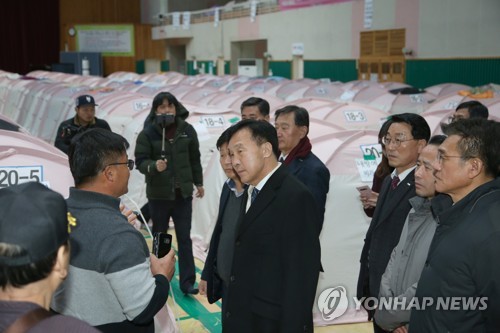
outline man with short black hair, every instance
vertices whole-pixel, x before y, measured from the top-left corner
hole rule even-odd
[[[224,299],[230,280],[231,268],[239,217],[246,187],[242,182],[232,166],[228,148],[230,129],[226,129],[221,135],[217,141],[216,146],[220,154],[220,165],[228,179],[224,183],[220,198],[217,221],[211,238],[209,250],[201,277],[201,281],[199,285],[200,293],[207,296],[209,303],[213,303],[222,298],[222,307],[224,312],[225,304]]]
[[[168,295],[170,282],[175,268],[175,259],[173,250],[160,260],[153,254],[149,255],[149,250],[142,234],[129,224],[126,217],[121,214],[119,197],[127,193],[130,173],[134,166],[134,161],[129,159],[127,155],[128,142],[122,136],[103,129],[91,129],[80,134],[73,139],[69,151],[69,164],[75,183],[75,187],[70,188],[70,195],[67,201],[69,211],[80,222],[80,227],[71,234],[72,252],[69,277],[56,292],[52,304],[53,309],[60,313],[73,315],[88,322],[104,332],[154,332],[154,316],[165,305]]]
[[[395,168],[393,172],[384,179],[373,217],[365,238],[360,260],[361,264],[357,288],[357,299],[367,299],[371,297],[378,297],[381,279],[389,261],[393,249],[398,243],[405,220],[411,208],[409,199],[416,195],[414,172],[418,156],[427,143],[430,137],[430,129],[424,118],[419,115],[410,113],[403,113],[391,117],[391,124],[385,136],[382,140],[386,148],[389,165]],[[374,321],[374,333],[385,332]],[[373,317],[374,311],[369,311],[369,318]]]
[[[38,183],[31,182],[12,186],[0,190],[0,255],[0,331],[41,333],[46,332],[65,332],[97,333],[98,331],[86,323],[71,317],[51,314],[48,310],[53,293],[68,274],[69,254],[69,231],[76,227],[78,222],[68,215],[64,198],[59,194]]]
[[[229,150],[232,164],[243,183],[249,184],[249,189],[245,193],[237,231],[228,289],[225,299],[225,310],[223,314],[223,332],[313,332],[312,311],[320,268],[320,253],[319,232],[315,226],[319,225],[320,216],[312,194],[301,182],[287,172],[284,167],[278,163],[278,141],[275,128],[266,121],[242,120],[230,128]],[[312,227],[304,228],[304,221],[309,221]]]
[[[473,101],[468,101],[460,103],[456,108],[454,115],[450,118],[451,122],[461,119],[466,119],[477,118],[488,119],[489,115],[489,112],[487,107],[478,101],[472,100]]]
[[[240,108],[242,117],[243,120],[248,119],[261,120],[269,122],[269,118],[270,108],[269,103],[264,99],[257,97],[250,97],[242,103]]]
[[[89,95],[81,95],[75,99],[75,111],[76,113],[74,117],[64,121],[59,126],[54,145],[68,155],[69,146],[73,137],[77,134],[91,128],[102,128],[111,131],[109,124],[104,120],[95,117],[95,108],[96,104],[93,96]]]
[[[500,253],[500,184],[499,177],[500,157],[500,123],[481,119],[457,120],[449,125],[442,125],[442,130],[448,137],[439,147],[438,158],[434,164],[437,191],[446,194],[441,200],[432,202],[432,208],[438,222],[438,226],[430,247],[428,256],[422,272],[416,294],[421,305],[424,300],[432,300],[432,304],[411,312],[410,332],[497,332],[500,325],[500,266],[498,260]]]

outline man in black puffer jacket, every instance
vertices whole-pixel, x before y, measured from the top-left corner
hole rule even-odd
[[[480,119],[458,120],[450,125],[442,126],[443,131],[448,137],[440,146],[437,160],[434,164],[437,191],[446,194],[436,197],[431,204],[438,223],[419,282],[416,293],[421,309],[412,309],[409,328],[411,333],[428,332],[498,332],[500,325],[500,266],[497,261],[500,256],[500,181],[498,177],[500,169],[500,155],[498,143],[500,139],[500,123]]]

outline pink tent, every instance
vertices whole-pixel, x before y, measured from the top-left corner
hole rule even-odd
[[[197,103],[201,105],[214,106],[224,107],[228,107],[232,104],[242,96],[249,96],[253,95],[249,92],[240,92],[235,91],[231,92],[221,92],[211,95],[209,95],[199,100]]]
[[[344,94],[340,96],[340,100],[346,101],[346,102],[351,100],[355,102],[367,104],[375,99],[388,93],[388,89],[385,88],[379,85],[371,85],[363,86],[359,85],[354,89],[347,90]],[[352,98],[347,98],[353,94]]]
[[[306,98],[303,98],[291,101],[291,102],[284,103],[277,108],[281,108],[287,105],[296,105],[304,108],[310,112],[315,109],[322,107],[335,107],[340,105],[343,103],[340,103],[318,97],[310,97]]]
[[[432,94],[428,93],[414,94],[398,94],[396,95],[389,92],[376,98],[367,103],[372,106],[391,113],[394,114],[409,112],[416,113],[420,113],[424,111],[429,102],[435,100],[436,96]]]
[[[286,101],[292,101],[303,97],[304,93],[310,88],[319,84],[319,81],[305,82],[290,81],[288,82],[278,84],[281,86],[276,90],[276,96]]]
[[[183,84],[178,84],[180,85],[176,85],[172,86],[169,92],[173,94],[178,100],[182,100],[184,96],[190,93],[196,89],[198,88],[196,87],[191,85]]]
[[[140,75],[136,73],[119,71],[111,74],[106,77],[108,79],[118,79],[122,81],[135,81],[139,79],[140,77]]]
[[[466,85],[453,83],[441,83],[443,84],[439,84],[425,88],[426,91],[435,95],[439,97],[454,94],[461,90],[468,90],[472,87]]]
[[[113,98],[109,98],[102,102],[100,105],[98,117],[107,121],[114,132],[123,135],[126,127],[131,122],[138,122],[137,118],[142,119],[138,123],[143,123],[142,116],[143,112],[149,113],[152,101],[151,97],[138,94],[123,93],[123,95],[114,94]]]
[[[359,194],[355,187],[365,184],[370,186],[374,171],[378,162],[373,158],[381,154],[377,138],[378,130],[361,131],[357,130],[348,130],[334,133],[312,139],[313,151],[326,165],[331,172],[330,189],[327,199],[324,224],[320,238],[322,251],[322,263],[325,271],[321,276],[317,289],[317,296],[325,289],[337,286],[345,286],[348,295],[356,295],[356,283],[359,271],[359,259],[364,237],[371,221],[365,215],[359,200]],[[333,321],[325,322],[315,306],[314,311],[314,319],[315,325],[326,325],[366,321],[366,314],[364,310],[356,311],[353,303],[349,303],[347,311],[343,316]]]
[[[442,95],[432,102],[433,103],[428,104],[425,110],[428,111],[448,110],[455,110],[457,106],[461,103],[466,101],[471,100],[470,98],[456,94],[457,93],[453,93],[446,95]]]
[[[304,92],[303,97],[317,97],[321,98],[334,100],[340,97],[344,92],[341,84],[333,83],[322,83],[312,87],[308,89]]]
[[[55,139],[57,129],[60,123],[74,115],[75,102],[75,98],[80,95],[89,93],[87,86],[74,87],[63,83],[54,83],[33,86],[30,92],[31,99],[27,98],[23,106],[23,110],[27,116],[23,121],[26,128],[30,128],[33,135],[49,143],[53,143]]]
[[[352,80],[354,81],[350,81],[343,84],[343,89],[347,91],[348,90],[359,90],[366,87],[371,86],[379,86],[379,84],[378,82],[363,80]]]
[[[167,92],[174,88],[176,86],[173,84],[168,84],[157,82],[145,82],[145,83],[138,85],[134,88],[133,88],[129,91],[153,97],[159,93],[164,91]]]
[[[0,114],[0,123],[4,123],[9,124],[15,127],[18,127],[18,131],[29,135],[31,134],[24,128],[20,125],[15,122],[6,116]],[[6,128],[1,128],[0,126],[0,129],[4,129]]]
[[[486,106],[487,106],[489,110],[490,118],[488,119],[492,119],[491,116],[495,116],[496,118],[500,118],[500,96],[496,93],[496,97],[488,99],[479,99],[478,101],[482,103]]]
[[[398,82],[381,82],[380,85],[381,86],[386,89],[389,90],[405,88],[412,87],[409,85],[404,83]]]
[[[189,92],[183,96],[179,98],[183,101],[188,102],[195,103],[207,96],[213,95],[219,92],[218,91],[217,89],[212,87],[193,87],[193,89]]]
[[[273,96],[261,93],[252,93],[249,95],[245,94],[234,100],[229,106],[231,109],[235,110],[240,111],[241,104],[247,99],[251,97],[256,97],[264,99],[270,104],[270,107],[271,113],[275,108],[283,103],[283,100],[275,96]]]
[[[255,80],[252,83],[246,87],[245,91],[249,91],[257,93],[266,93],[270,90],[274,88],[277,88],[278,83],[275,81]]]
[[[430,110],[424,111],[421,115],[428,123],[431,130],[431,135],[443,134],[440,128],[440,123],[449,123],[449,118],[454,115],[455,109],[444,109],[442,110]]]
[[[22,183],[30,181],[36,181],[41,182],[66,197],[69,195],[69,187],[73,185],[73,179],[70,172],[66,155],[54,147],[40,140],[23,133],[17,132],[0,130],[0,173],[5,175],[0,186],[8,186]]]
[[[375,108],[362,104],[350,102],[350,103],[339,104],[332,106],[324,106],[310,110],[310,117],[313,118],[331,123],[340,126],[345,129],[368,129],[379,130],[381,123],[385,121],[389,115],[385,112]]]
[[[214,106],[225,108],[230,108],[234,110],[239,112],[240,108],[242,102],[251,97],[257,97],[262,98],[268,101],[272,110],[283,103],[283,100],[276,97],[265,94],[256,93],[245,91],[242,92],[238,91],[228,92],[222,92],[212,95],[207,96],[201,99],[196,102],[201,105]]]

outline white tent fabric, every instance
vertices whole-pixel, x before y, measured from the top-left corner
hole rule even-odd
[[[441,110],[455,110],[458,105],[463,102],[471,100],[470,98],[456,94],[455,92],[450,94],[444,95],[439,96],[436,100],[426,106],[425,111],[429,112]]]
[[[370,221],[363,212],[356,187],[362,185],[364,180],[366,185],[370,184],[377,161],[372,159],[365,151],[375,149],[375,154],[380,154],[380,147],[377,143],[378,131],[369,131],[349,130],[322,136],[312,140],[313,150],[318,157],[326,164],[331,173],[330,190],[327,199],[324,227],[321,234],[322,262],[325,272],[321,274],[317,290],[317,296],[324,290],[331,287],[340,286],[346,287],[349,304],[346,314],[336,320],[325,322],[317,311],[314,312],[316,325],[329,325],[339,323],[366,321],[366,313],[362,310],[356,312],[352,299],[356,294],[356,285],[359,269],[359,260],[365,234]]]
[[[469,90],[471,87],[467,85],[451,83],[441,83],[443,84],[439,84],[425,88],[426,91],[439,97],[457,93],[458,91],[463,90]]]

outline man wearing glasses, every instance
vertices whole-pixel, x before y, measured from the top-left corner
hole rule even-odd
[[[437,160],[434,164],[437,191],[447,195],[432,203],[432,208],[438,222],[438,226],[430,247],[428,256],[422,272],[416,295],[421,301],[423,296],[433,301],[431,305],[411,313],[410,324],[410,332],[498,332],[500,325],[500,266],[498,262],[500,255],[500,181],[498,177],[500,169],[500,153],[498,143],[500,139],[500,124],[482,119],[459,120],[451,124],[442,126],[443,133],[449,136],[439,147]],[[438,301],[443,305],[437,306]]]
[[[69,149],[69,162],[75,185],[70,191],[70,195],[67,200],[68,210],[77,222],[77,226],[70,235],[71,247],[71,259],[68,277],[54,295],[52,307],[56,312],[76,317],[89,323],[103,332],[154,332],[154,316],[164,306],[168,296],[169,284],[174,272],[175,259],[173,250],[163,258],[159,259],[149,252],[144,237],[129,224],[126,217],[120,213],[120,196],[128,192],[128,180],[135,161],[128,159],[126,152],[129,143],[121,136],[103,129],[92,129],[78,135],[73,139]]]
[[[386,148],[389,165],[395,168],[393,172],[384,179],[377,203],[372,221],[366,235],[360,261],[361,265],[358,281],[357,292],[358,299],[373,297],[378,297],[381,279],[389,261],[392,250],[398,243],[405,220],[411,208],[409,199],[415,196],[414,172],[419,154],[426,145],[430,137],[430,129],[424,118],[416,114],[404,113],[392,117],[390,126],[386,135],[382,140]],[[374,332],[386,332],[374,322]],[[369,311],[369,319],[373,317],[373,311]]]

